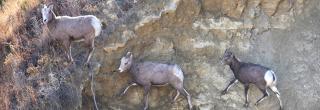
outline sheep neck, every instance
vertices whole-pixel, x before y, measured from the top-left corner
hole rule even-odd
[[[132,62],[132,63],[129,69],[128,69],[131,76],[132,78],[133,76],[133,80],[136,81],[138,78],[138,70],[139,72],[138,64],[133,61]]]
[[[135,63],[133,60],[129,68],[128,69],[130,73],[135,73],[136,72],[136,68],[134,68],[138,65],[136,64]]]
[[[229,64],[229,65],[235,76],[237,76],[237,74],[240,68],[240,61],[237,60],[237,57],[236,59],[234,55],[232,63]]]
[[[52,10],[51,12],[52,16],[51,14],[52,18],[48,23],[47,25],[48,25],[49,30],[51,30],[55,28],[57,23],[57,19],[55,14]]]

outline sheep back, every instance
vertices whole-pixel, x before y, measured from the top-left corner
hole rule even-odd
[[[142,62],[144,63],[139,63],[132,68],[131,72],[134,74],[136,80],[137,79],[144,79],[142,80],[148,79],[148,82],[152,82],[154,84],[164,84],[169,82],[178,80],[183,81],[183,74],[179,66],[174,64],[174,65],[158,63],[150,62]]]
[[[66,37],[70,37],[70,41],[71,40],[90,39],[95,37],[98,34],[96,33],[100,34],[101,28],[101,24],[99,20],[94,16],[90,15],[87,15],[83,16],[74,17],[64,16],[58,16],[56,20],[56,24],[50,28],[49,27],[50,33],[50,35],[55,37],[55,39],[66,40]],[[100,28],[96,25],[99,24],[100,24]],[[85,38],[85,36],[89,36],[89,38]]]

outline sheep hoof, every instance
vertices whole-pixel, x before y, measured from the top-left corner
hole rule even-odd
[[[174,104],[176,101],[175,100],[171,100],[171,104]]]
[[[88,66],[89,64],[89,62],[85,62],[84,65]]]
[[[193,110],[193,107],[189,107],[189,110]]]
[[[120,97],[124,96],[124,93],[122,92],[120,93],[116,96]]]
[[[143,110],[147,110],[148,108],[149,107],[144,107]]]
[[[247,107],[245,108],[249,107],[249,103],[245,103],[244,106],[245,107]]]
[[[64,66],[68,66],[69,65],[68,62],[63,62],[63,64]]]
[[[227,92],[228,91],[224,90],[221,92],[221,95],[225,95]]]

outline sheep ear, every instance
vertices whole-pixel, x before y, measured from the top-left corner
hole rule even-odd
[[[49,4],[49,9],[52,10],[53,10],[53,4],[51,4],[50,6]]]
[[[132,56],[132,52],[127,52],[126,57],[131,57]]]
[[[224,53],[226,53],[230,51],[230,48],[227,48]]]
[[[44,4],[40,4],[40,8],[44,8],[45,5]]]
[[[231,52],[231,48],[230,47],[226,50],[229,52]]]

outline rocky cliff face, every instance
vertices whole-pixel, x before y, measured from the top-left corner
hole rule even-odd
[[[221,96],[220,93],[234,75],[228,67],[220,64],[219,59],[226,48],[230,48],[242,61],[258,63],[274,69],[278,77],[278,86],[285,110],[299,110],[303,109],[314,110],[319,109],[320,97],[320,68],[320,34],[318,30],[320,24],[319,19],[319,0],[164,0],[160,1],[154,0],[81,0],[53,1],[55,5],[55,11],[60,15],[94,14],[106,24],[105,28],[100,36],[96,38],[96,48],[90,67],[82,66],[85,50],[81,49],[81,44],[75,43],[73,51],[76,63],[69,65],[64,61],[65,57],[57,42],[36,47],[30,46],[36,54],[30,54],[31,58],[19,57],[8,47],[3,47],[6,53],[2,56],[2,68],[8,68],[1,75],[1,79],[7,79],[8,85],[0,87],[15,89],[2,90],[0,94],[10,94],[1,96],[5,103],[1,105],[9,109],[93,109],[93,104],[89,74],[94,73],[96,96],[99,108],[105,110],[133,110],[138,109],[142,106],[143,88],[139,87],[131,87],[125,96],[117,98],[117,94],[130,82],[130,74],[115,72],[119,65],[121,57],[128,51],[133,52],[136,61],[153,61],[165,63],[175,63],[181,66],[185,75],[185,87],[191,93],[194,109],[205,110],[257,110],[273,110],[278,109],[279,105],[275,95],[270,91],[271,95],[258,106],[254,106],[254,102],[263,95],[253,85],[249,91],[250,108],[244,108],[244,90],[242,85],[238,84],[231,89],[227,95]],[[170,103],[176,91],[169,87],[152,87],[149,98],[150,110],[182,110],[187,109],[187,101],[181,95],[176,103]],[[37,10],[38,15],[34,19],[41,19]],[[41,36],[46,36],[44,30]],[[33,28],[42,28],[41,25]]]

